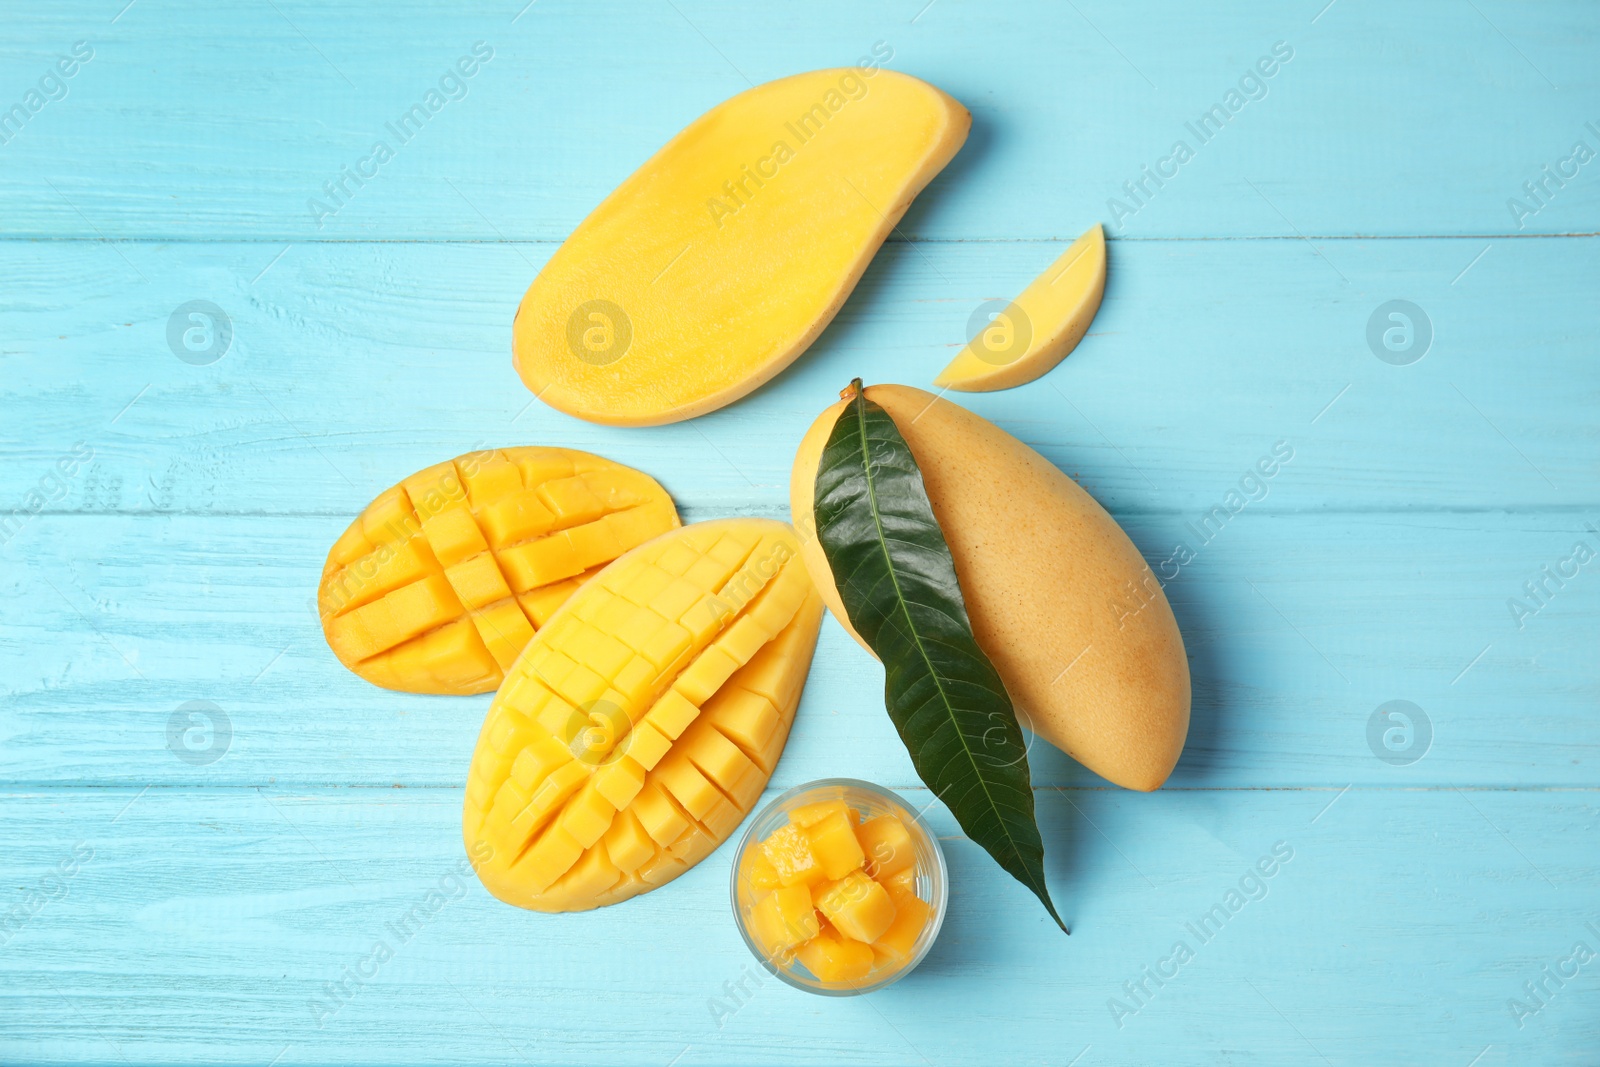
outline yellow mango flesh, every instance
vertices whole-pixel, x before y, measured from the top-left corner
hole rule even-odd
[[[875,955],[871,946],[836,933],[824,933],[801,945],[796,951],[797,958],[823,983],[854,983],[868,977],[875,963]]]
[[[867,397],[888,411],[918,462],[930,503],[949,546],[975,637],[998,671],[1025,726],[1110,781],[1131,789],[1154,790],[1166,780],[1182,752],[1190,715],[1190,678],[1181,635],[1162,588],[1127,535],[1094,499],[1041,455],[988,421],[920,389],[884,384],[866,388]],[[826,409],[808,431],[798,450],[791,480],[791,509],[798,529],[814,531],[815,470],[845,400]],[[855,638],[822,549],[814,534],[803,539],[801,552],[826,603]]]
[[[869,875],[880,880],[911,867],[915,861],[914,843],[905,825],[893,815],[883,815],[867,821],[855,827],[855,833],[864,857],[864,867]]]
[[[990,391],[1022,385],[1045,374],[1073,350],[1087,331],[1102,301],[1106,276],[1106,256],[1103,229],[1098,224],[1080,238],[970,341],[960,354],[934,379],[935,386],[962,391]]]
[[[832,319],[877,250],[914,198],[957,152],[970,126],[970,115],[959,103],[923,81],[888,70],[846,68],[801,74],[757,86],[711,109],[671,140],[592,212],[548,261],[525,295],[514,321],[514,363],[525,384],[545,403],[583,419],[617,425],[653,425],[687,419],[725,405],[761,386],[801,354]]]
[[[889,814],[862,823],[860,813],[836,799],[798,806],[790,811],[786,822],[745,853],[740,868],[754,902],[747,914],[747,929],[769,959],[782,968],[796,958],[820,983],[856,985],[885,978],[907,966],[919,937],[933,914],[931,906],[916,895],[915,847],[905,822]],[[889,859],[874,863],[866,846],[888,843]],[[838,873],[825,879],[822,868],[825,857],[839,863]],[[777,874],[787,871],[789,880],[784,882]]]
[[[412,692],[461,695],[493,691],[527,643],[584,580],[625,552],[680,525],[672,500],[653,478],[625,466],[585,452],[560,448],[524,447],[472,452],[414,474],[377,497],[331,547],[319,588],[318,607],[326,639],[339,660],[361,677],[381,687]]]
[[[665,883],[704,858],[735,829],[757,800],[782,751],[814,651],[822,607],[788,524],[756,519],[730,519],[694,524],[663,535],[616,560],[584,585],[537,633],[508,673],[486,716],[469,771],[463,818],[464,841],[485,887],[503,901],[537,911],[575,911],[616,903]]]

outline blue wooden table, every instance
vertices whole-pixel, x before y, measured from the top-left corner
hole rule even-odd
[[[1595,641],[1600,612],[1600,9],[1581,0],[1185,4],[650,0],[629,4],[77,0],[12,6],[0,35],[0,875],[0,1061],[21,1063],[1144,1064],[1592,1064],[1600,1061],[1600,670]],[[527,914],[457,881],[462,777],[487,701],[380,692],[340,667],[324,644],[311,601],[327,547],[369,498],[415,469],[483,445],[554,444],[594,450],[657,475],[690,521],[733,514],[787,517],[788,466],[801,431],[851,376],[925,386],[963,341],[973,308],[1019,289],[1096,220],[1111,238],[1106,302],[1081,348],[1042,381],[961,401],[1041,449],[1112,511],[1163,578],[1187,642],[1196,698],[1187,751],[1167,787],[1149,796],[1114,789],[1045,745],[1032,758],[1051,886],[1070,939],[934,805],[953,877],[953,900],[940,942],[914,976],[872,997],[827,1001],[761,981],[728,915],[726,849],[661,891],[588,915]],[[591,207],[685,122],[749,84],[874,54],[964,101],[975,117],[967,147],[915,205],[814,349],[756,395],[695,422],[642,431],[589,426],[533,402],[509,365],[511,311],[540,265]],[[926,799],[876,696],[880,670],[829,619],[774,790],[831,774],[863,777]],[[389,126],[432,92],[439,106],[403,140]],[[1269,482],[1249,474],[1276,447],[1293,453]],[[422,901],[429,919],[401,938],[392,924]]]

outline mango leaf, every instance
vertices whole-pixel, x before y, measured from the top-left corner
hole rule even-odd
[[[1013,705],[997,672],[974,637],[948,546],[931,508],[917,461],[887,411],[864,396],[859,378],[825,446],[817,472],[814,510],[818,536],[851,624],[884,664],[886,708],[921,778],[950,809],[967,835],[987,850],[999,865],[1035,893],[1057,924],[1066,929],[1050,900],[1043,872],[1043,845],[1035,818],[1026,747]]]

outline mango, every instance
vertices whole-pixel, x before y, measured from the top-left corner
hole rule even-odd
[[[932,910],[929,904],[912,895],[893,898],[896,909],[891,925],[870,944],[881,966],[897,967],[909,959],[916,942],[931,916]]]
[[[874,967],[876,957],[872,946],[830,930],[819,935],[799,946],[795,953],[799,960],[819,981],[832,984],[857,982],[867,977]]]
[[[825,879],[837,879],[861,867],[865,861],[865,856],[855,834],[854,823],[847,810],[836,811],[813,823],[804,827],[803,831]]]
[[[463,838],[485,888],[502,901],[537,911],[575,911],[613,904],[664,884],[704,858],[737,827],[758,799],[782,751],[814,651],[823,606],[787,524],[757,518],[702,522],[671,531],[621,556],[584,584],[537,632],[508,671],[487,713],[470,765],[463,814]]]
[[[418,472],[378,496],[332,545],[318,590],[318,608],[327,641],[339,660],[358,675],[383,688],[433,694],[471,694],[495,690],[526,644],[585,579],[622,554],[681,524],[669,495],[654,479],[626,466],[580,451],[545,446],[475,451]]]
[[[915,845],[908,827],[900,818],[886,814],[862,823],[861,813],[838,799],[797,806],[788,812],[788,820],[745,851],[740,861],[740,877],[748,884],[746,930],[772,963],[784,968],[795,958],[825,985],[854,984],[863,978],[884,979],[908,966],[917,943],[933,913],[932,906],[917,896]]]
[[[768,956],[775,958],[788,949],[816,937],[820,932],[820,923],[808,888],[802,884],[774,890],[761,899],[752,910],[750,927]]]
[[[1103,229],[1098,224],[1081,236],[1041,275],[980,331],[934,381],[937,387],[962,391],[989,391],[1014,387],[1036,379],[1057,365],[1081,341],[1100,306],[1106,281],[1106,256]]]
[[[816,907],[838,931],[853,939],[868,943],[874,942],[890,928],[898,910],[884,888],[857,867],[838,879],[819,885],[813,895]]]
[[[752,88],[717,106],[690,124],[631,175],[582,222],[539,272],[517,310],[513,333],[514,365],[528,388],[547,404],[582,419],[616,425],[653,425],[688,419],[731,403],[762,385],[804,352],[829,323],[912,200],[959,150],[971,125],[968,110],[936,88],[904,74],[873,68],[845,68],[799,74]]]
[[[894,815],[886,814],[857,825],[854,830],[864,857],[864,867],[869,876],[881,880],[912,867],[915,862],[915,844],[904,823]]]
[[[1166,780],[1181,754],[1189,723],[1191,690],[1182,638],[1164,592],[1133,543],[1097,501],[1041,455],[983,418],[925,391],[900,385],[867,386],[866,397],[887,410],[918,461],[929,501],[949,546],[975,637],[998,671],[1025,726],[1110,781],[1131,789],[1154,790]],[[791,480],[792,517],[805,536],[800,551],[827,605],[864,648],[851,626],[815,530],[813,507],[818,461],[846,400],[819,415],[799,445]]]

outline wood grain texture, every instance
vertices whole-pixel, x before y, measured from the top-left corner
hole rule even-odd
[[[1164,3],[1158,13],[1102,2],[1071,5],[936,3],[867,3],[843,0],[778,9],[727,1],[649,5],[542,0],[518,16],[520,0],[453,5],[447,13],[422,0],[371,7],[280,0],[267,7],[232,3],[197,9],[174,0],[143,0],[112,24],[117,4],[75,0],[29,14],[5,50],[15,99],[75,40],[89,40],[96,56],[5,146],[6,232],[21,236],[181,238],[559,240],[621,180],[691,119],[747,85],[810,69],[853,63],[882,41],[893,68],[937,83],[975,113],[972,141],[901,227],[906,237],[948,240],[1074,238],[1116,197],[1137,206],[1123,189],[1186,140],[1195,155],[1113,235],[1176,236],[1568,233],[1600,231],[1600,190],[1588,174],[1519,226],[1505,204],[1599,120],[1595,17],[1583,0],[1538,5],[1432,0],[1378,13],[1358,3],[1282,5],[1256,0],[1223,10]],[[480,39],[495,55],[404,144],[386,130]],[[1294,54],[1206,143],[1187,130],[1281,40]],[[320,228],[307,203],[383,139],[395,155]]]
[[[1599,160],[1532,199],[1522,186],[1600,139],[1600,12],[1586,3],[1265,4],[823,3],[350,3],[65,2],[8,11],[0,119],[80,40],[95,52],[20,128],[0,128],[0,1061],[24,1063],[701,1064],[1587,1064],[1600,1044],[1600,961],[1556,983],[1577,941],[1597,952],[1600,562],[1553,580],[1579,540],[1600,551]],[[328,545],[375,493],[418,468],[482,445],[557,444],[598,452],[656,475],[690,521],[734,514],[785,517],[790,459],[801,432],[852,376],[924,386],[960,346],[981,301],[1014,295],[1094,220],[1108,225],[1109,288],[1090,335],[1058,369],[1026,388],[960,399],[1042,451],[1108,506],[1167,585],[1189,651],[1196,701],[1190,742],[1169,787],[1147,797],[1112,789],[1046,745],[1031,754],[1051,888],[1075,932],[1069,940],[932,804],[952,869],[953,907],[933,955],[907,980],[867,999],[822,1002],[757,975],[726,911],[726,848],[661,892],[582,916],[539,916],[499,905],[460,872],[460,783],[488,698],[431,698],[378,691],[342,669],[323,643],[310,603]],[[510,368],[510,312],[557,242],[627,174],[691,118],[752,82],[858,59],[877,44],[973,109],[970,143],[906,216],[832,326],[791,369],[744,401],[694,422],[642,431],[589,426],[535,403]],[[773,791],[826,775],[866,777],[929,803],[878,701],[881,671],[830,620]],[[319,227],[307,205],[479,40],[495,55]],[[1420,305],[1434,334],[1425,359],[1395,367],[1368,348],[1368,319],[1394,298]],[[223,307],[234,337],[218,362],[191,366],[168,348],[168,319],[192,299]],[[1369,718],[1392,699],[1422,707],[1433,735],[1420,761],[1384,763],[1369,742]],[[1205,145],[1186,129],[1280,40],[1294,53]],[[189,763],[168,729],[186,701],[211,701],[232,728],[219,760]],[[1195,156],[1136,201],[1123,189],[1182,137]],[[1233,887],[1244,901],[1212,937],[1188,930]],[[1256,894],[1240,881],[1279,843],[1294,854]],[[1294,456],[1256,492],[1244,478],[1281,441]],[[1182,939],[1194,954],[1162,985],[1147,977]],[[432,888],[446,898],[408,934],[394,929]],[[1223,521],[1230,489],[1257,497]]]
[[[1587,845],[1599,814],[1591,792],[1203,791],[1041,791],[1037,796],[1050,873],[1074,935],[1065,938],[936,802],[930,814],[950,864],[954,896],[941,937],[917,973],[872,998],[823,1002],[775,982],[753,986],[754,961],[726,918],[728,847],[662,890],[598,912],[552,917],[505,907],[457,875],[459,790],[154,789],[23,792],[8,800],[8,854],[31,881],[78,843],[94,851],[61,898],[45,906],[4,947],[7,1010],[0,1051],[9,1060],[267,1063],[383,1062],[647,1064],[678,1062],[919,1064],[1069,1061],[1135,1066],[1171,1056],[1220,1060],[1236,1048],[1265,1063],[1467,1062],[1492,1044],[1479,1063],[1557,1062],[1600,1005],[1587,968],[1519,1030],[1504,1003],[1599,926]],[[1190,931],[1276,847],[1291,857],[1251,883],[1233,913]],[[1193,954],[1161,988],[1143,976],[1182,940]],[[436,889],[431,914],[404,918]],[[1471,930],[1470,952],[1449,936]],[[1143,980],[1148,998],[1122,987]],[[928,794],[904,790],[918,808]]]

